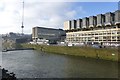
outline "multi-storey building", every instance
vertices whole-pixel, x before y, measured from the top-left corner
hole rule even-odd
[[[119,44],[120,46],[120,10],[118,10],[112,13],[113,12],[111,12],[104,14],[100,14],[96,16],[90,16],[88,20],[88,18],[83,18],[81,22],[83,23],[81,24],[82,23],[77,23],[77,25],[83,25],[79,28],[84,28],[87,30],[71,30],[73,31],[69,30],[66,30],[67,34],[66,32],[66,42],[71,43],[83,43],[88,44],[99,43],[104,45],[107,44],[111,45],[112,44],[117,45]],[[92,30],[91,28],[92,26]]]
[[[66,36],[66,32],[64,30],[60,29],[47,28],[41,27],[34,27],[32,30],[32,37],[33,41],[37,42],[41,40],[48,40],[50,44],[51,43],[56,43],[58,41],[64,41],[64,40]]]

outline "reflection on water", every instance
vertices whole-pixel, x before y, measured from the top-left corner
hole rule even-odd
[[[36,78],[34,77],[41,78],[69,78],[73,77],[86,78],[117,78],[118,76],[118,66],[117,62],[113,62],[100,60],[90,59],[79,57],[63,55],[53,54],[49,54],[41,52],[30,50],[25,50],[21,51],[17,51],[5,52],[2,53],[2,57],[3,63],[2,61],[2,66],[9,70],[14,72],[15,73],[17,77],[22,78]]]

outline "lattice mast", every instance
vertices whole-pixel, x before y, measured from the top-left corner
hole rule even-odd
[[[24,24],[24,0],[23,0],[22,5],[22,27],[21,25],[22,30],[22,34],[23,36],[23,32]]]

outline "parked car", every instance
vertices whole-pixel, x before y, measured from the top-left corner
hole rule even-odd
[[[102,48],[102,46],[98,44],[93,44],[92,47],[95,48]]]

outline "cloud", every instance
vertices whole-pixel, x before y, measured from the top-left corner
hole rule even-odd
[[[52,28],[63,28],[63,23],[65,20],[74,19],[77,14],[79,13],[80,14],[84,14],[81,12],[86,12],[84,11],[82,6],[75,6],[75,3],[65,2],[41,2],[37,0],[25,0],[25,7],[24,14],[25,12],[24,19],[24,27],[25,25],[24,32],[27,33],[31,33],[32,29],[32,27],[39,26],[47,27]],[[1,30],[0,28],[0,33],[7,33],[12,31],[15,32],[19,32],[20,34],[21,30],[21,23],[22,17],[21,19],[22,13],[22,1],[20,0],[10,0],[12,1],[4,0],[0,0],[0,19],[1,17],[0,22],[1,22],[0,26]],[[74,3],[74,7],[73,5]],[[79,12],[78,10],[79,8]]]
[[[66,13],[66,16],[71,17],[73,17],[78,13],[74,10],[71,11]]]

